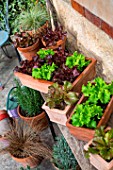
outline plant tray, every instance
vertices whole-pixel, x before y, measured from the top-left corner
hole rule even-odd
[[[45,102],[42,107],[46,112],[48,115],[51,121],[62,125],[66,126],[67,117],[68,119],[70,115],[70,114],[74,108],[74,105],[70,105],[66,106],[64,110],[54,109],[50,109],[47,105],[46,107],[46,102]]]
[[[87,128],[73,126],[71,123],[71,117],[73,114],[73,110],[72,113],[71,113],[69,118],[66,123],[66,125],[68,128],[71,134],[75,136],[76,138],[80,140],[87,141],[91,140],[94,136],[95,130]],[[106,125],[106,123],[107,123],[109,119],[111,114],[112,114],[113,110],[113,97],[112,95],[111,99],[106,108],[104,111],[104,113],[97,126],[98,127],[103,126],[101,125]],[[77,104],[79,104],[83,103],[85,99],[84,95],[82,95],[82,96],[78,102]]]
[[[91,164],[99,170],[112,170],[113,168],[113,160],[112,160],[109,162],[105,161],[102,157],[97,154],[91,154],[90,152],[90,156],[89,159]],[[93,140],[90,140],[84,147],[84,148],[87,152],[89,145],[91,145],[92,141]]]
[[[21,82],[23,85],[28,87],[39,91],[44,93],[48,93],[48,87],[53,84],[53,82],[40,79],[34,79],[32,76],[18,72],[14,72],[14,75],[19,78]],[[96,59],[92,58],[86,58],[86,60],[90,60],[91,62],[84,70],[76,79],[72,84],[73,84],[73,90],[77,92],[80,92],[81,90],[81,88],[83,84],[86,85],[88,80],[92,80],[95,76],[96,74],[95,67],[96,63]]]

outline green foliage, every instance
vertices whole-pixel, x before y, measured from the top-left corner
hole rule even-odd
[[[50,107],[48,108],[60,108],[58,109],[62,110],[64,109],[66,105],[70,105],[76,103],[78,99],[78,98],[75,92],[72,91],[72,84],[70,82],[64,81],[64,85],[62,86],[61,86],[57,83],[52,84],[54,85],[49,86],[49,88],[46,101],[46,105]]]
[[[86,61],[85,56],[81,54],[80,54],[76,51],[75,51],[72,56],[67,57],[66,62],[66,66],[70,67],[68,68],[74,68],[72,67],[77,66],[77,68],[79,71],[83,71],[84,67],[86,67],[90,62],[91,61]]]
[[[89,146],[88,151],[85,151],[87,158],[89,155],[89,153],[95,154],[99,154],[104,160],[109,161],[112,159],[113,159],[113,129],[111,129],[106,132],[105,133],[104,128],[103,126],[101,127],[97,129],[96,129],[94,138],[93,139],[92,144]]]
[[[30,166],[28,166],[25,168],[21,167],[20,170],[31,170]]]
[[[74,113],[71,118],[72,122],[72,125],[75,126],[80,127],[85,126],[89,128],[96,128],[97,124],[97,120],[98,120],[102,117],[103,113],[102,114],[103,109],[101,107],[94,104],[90,104],[90,106],[87,102],[82,104],[77,105],[75,111],[74,109]]]
[[[17,19],[20,13],[25,10],[35,5],[36,3],[36,1],[34,0],[25,0],[27,1],[19,0],[11,0],[9,1],[8,10],[8,15],[7,17],[9,21],[9,26],[11,30],[11,35],[14,30],[15,33],[16,29],[15,31],[15,26],[18,25]],[[6,1],[8,0],[1,0],[0,3],[0,9],[1,11],[5,18],[6,16]],[[5,28],[5,24],[2,16],[1,15],[0,13],[0,23],[2,26],[2,28]]]
[[[41,57],[39,58],[43,59],[48,55],[54,55],[55,53],[52,49],[48,49],[44,50],[45,49],[41,49],[36,53]]]
[[[28,166],[25,168],[21,167],[20,170],[31,170],[30,166]],[[34,170],[41,170],[39,168],[35,168]]]
[[[22,11],[18,17],[16,22],[18,22],[17,29],[20,29],[20,26],[22,30],[33,30],[35,31],[45,23],[49,18],[45,8],[41,8],[43,7],[39,4],[37,4],[31,7],[32,8],[27,8],[27,9]]]
[[[32,77],[35,77],[33,78],[39,79],[50,80],[52,76],[52,72],[54,72],[57,67],[53,62],[52,65],[49,65],[45,63],[42,67],[41,65],[41,68],[33,68],[32,73]]]
[[[42,107],[41,109],[43,102],[44,104],[44,101],[39,91],[37,91],[33,89],[29,88],[25,86],[21,86],[19,82],[16,79],[16,87],[17,87],[14,92],[14,96],[16,97],[17,101],[21,108],[26,114],[25,116],[28,117],[32,117],[36,115],[41,113],[42,111]]]
[[[85,87],[83,84],[82,88],[82,91],[85,97],[86,95],[88,98],[89,103],[93,103],[98,104],[96,103],[101,102],[103,104],[107,104],[110,100],[111,95],[113,95],[113,81],[111,84],[107,84],[102,78],[99,77],[94,80],[95,84],[90,83],[92,82],[88,82],[88,83]]]
[[[53,147],[53,157],[52,161],[55,165],[55,166],[59,168],[59,170],[67,170],[71,169],[72,170],[76,170],[77,162],[71,150],[64,137],[62,135],[61,137],[57,137],[57,142]]]
[[[87,97],[87,101],[82,104],[79,104],[76,108],[74,112],[74,113],[71,118],[72,122],[72,125],[79,127],[81,127],[85,126],[91,128],[96,128],[98,120],[101,119],[101,118],[103,114],[102,104],[108,104],[110,100],[111,96],[113,93],[113,81],[111,84],[107,84],[102,78],[99,77],[94,80],[94,84],[93,85],[90,81],[85,87],[83,84],[82,89],[83,95]]]

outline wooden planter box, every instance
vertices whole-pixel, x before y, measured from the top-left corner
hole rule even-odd
[[[46,107],[46,102],[45,102],[42,107],[46,112],[48,115],[51,121],[62,125],[66,126],[67,117],[68,119],[70,115],[70,114],[74,108],[74,105],[70,105],[66,106],[64,110],[54,109],[50,109],[47,105]]]
[[[112,160],[109,162],[105,161],[102,157],[96,154],[91,154],[90,152],[90,156],[89,159],[91,164],[99,170],[113,170],[113,160]],[[89,145],[91,145],[92,141],[91,139],[84,147],[85,150],[88,150]]]
[[[14,72],[14,75],[19,78],[21,82],[23,85],[28,87],[39,91],[44,93],[48,93],[48,87],[53,84],[53,82],[40,79],[34,79],[33,77],[26,74],[25,74],[18,72]],[[73,90],[77,92],[80,92],[81,90],[81,88],[83,84],[86,85],[88,80],[92,80],[95,76],[96,74],[95,67],[96,63],[96,59],[92,58],[86,58],[86,59],[91,61],[91,62],[84,70],[76,79],[73,83]]]
[[[81,127],[77,127],[72,125],[71,122],[71,117],[73,114],[73,112],[72,112],[69,118],[66,123],[66,125],[68,128],[71,134],[75,136],[77,139],[85,141],[88,141],[92,139],[94,135],[95,131],[95,130],[87,128]],[[106,108],[104,111],[103,115],[98,124],[97,127],[99,127],[106,124],[107,123],[109,119],[111,114],[112,114],[113,110],[113,97],[112,95],[111,99]],[[84,102],[85,100],[85,98],[83,94],[82,96],[78,103],[76,104],[80,104]]]

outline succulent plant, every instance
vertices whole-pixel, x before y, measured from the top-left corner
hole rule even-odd
[[[72,90],[72,84],[70,82],[64,81],[64,85],[62,86],[61,86],[57,83],[52,84],[54,85],[49,86],[49,88],[46,101],[46,105],[50,108],[57,108],[61,110],[63,110],[64,109],[66,105],[70,105],[76,103],[78,99],[77,94],[73,91]]]
[[[92,143],[89,147],[87,151],[85,151],[86,158],[87,157],[91,156],[89,155],[90,153],[93,154],[97,154],[101,156],[104,160],[109,161],[112,159],[113,159],[113,129],[111,129],[107,131],[104,130],[104,126],[101,126],[101,127],[95,130],[95,134],[93,139],[92,142]]]
[[[21,167],[20,170],[31,170],[30,166],[28,166],[25,168]],[[33,169],[36,170],[40,170],[40,168],[36,167],[38,168]]]
[[[56,144],[54,144],[53,148],[53,152],[52,161],[55,165],[57,167],[61,170],[67,170],[71,169],[72,170],[76,170],[77,164],[78,164],[68,144],[63,136],[59,137],[57,137],[56,140],[57,140]]]

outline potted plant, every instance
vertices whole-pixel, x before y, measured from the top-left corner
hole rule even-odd
[[[45,112],[43,111],[41,107],[44,102],[44,101],[39,91],[34,90],[24,86],[21,86],[19,82],[17,80],[16,83],[16,88],[13,93],[14,97],[15,96],[19,106],[18,105],[18,109],[17,107],[18,114],[21,118],[22,119],[28,123],[28,124],[32,124],[32,127],[35,128],[36,128],[39,123],[42,128],[42,130],[48,126],[48,122],[47,121]]]
[[[113,106],[112,108],[113,102],[113,82],[109,84],[106,83],[102,78],[98,77],[94,80],[94,83],[88,82],[88,83],[85,87],[83,84],[82,89],[83,94],[81,98],[77,104],[74,110],[71,114],[66,124],[66,125],[69,129],[70,133],[71,133],[79,139],[82,140],[88,141],[93,138],[95,130],[96,127],[100,127],[101,125],[105,125],[109,119],[109,118],[113,111]]]
[[[49,117],[51,121],[64,125],[66,125],[67,118],[69,117],[70,112],[70,110],[71,112],[74,107],[73,108],[73,104],[77,102],[78,98],[78,95],[73,91],[72,90],[72,84],[70,82],[64,81],[64,85],[62,86],[61,86],[57,83],[52,84],[54,85],[49,86],[49,88],[48,92],[46,96],[46,101],[43,105],[42,108],[45,110]]]
[[[16,27],[18,27],[20,31],[20,27],[22,31],[19,33],[14,34],[14,36],[12,40],[14,41],[14,44],[15,46],[18,50],[20,52],[29,60],[31,60],[33,56],[35,56],[37,51],[39,50],[40,42],[39,44],[39,39],[41,35],[44,31],[48,24],[48,23],[45,22],[49,19],[45,8],[41,8],[43,7],[39,4],[35,4],[37,5],[31,7],[31,8],[26,10],[26,11],[23,10],[17,18],[18,26]]]
[[[93,166],[99,170],[109,170],[113,169],[113,129],[109,128],[108,127],[105,131],[103,126],[101,126],[101,127],[95,130],[95,134],[93,139],[91,140],[84,146],[85,152],[86,157],[89,158],[90,162]]]
[[[25,167],[29,166],[32,168],[33,168],[40,164],[44,157],[45,158],[51,158],[51,151],[49,147],[43,142],[45,141],[41,139],[39,135],[40,125],[38,125],[37,131],[35,131],[30,127],[26,126],[28,125],[24,123],[26,122],[21,121],[17,121],[17,122],[12,124],[11,128],[8,132],[4,134],[4,139],[8,141],[9,143],[10,144],[6,147],[0,150],[0,152],[4,152],[6,153],[8,152],[14,160],[20,163]]]
[[[55,52],[51,49],[40,49],[37,57],[34,57],[32,61],[23,61],[21,67],[15,67],[14,72],[15,76],[19,78],[23,85],[27,86],[34,89],[38,90],[44,93],[48,93],[48,87],[54,83],[55,82],[57,82],[62,85],[64,81],[68,81],[72,83],[74,88],[76,92],[80,92],[81,90],[82,84],[86,84],[88,80],[91,80],[95,75],[95,68],[96,60],[92,58],[87,58],[83,55],[78,53],[79,52],[75,52],[70,57],[69,53],[63,50],[59,49]]]
[[[62,30],[64,29],[60,26],[57,28],[55,28],[54,32],[51,28],[47,27],[45,32],[42,37],[42,39],[41,39],[44,46],[44,47],[48,49],[48,48],[50,49],[54,49],[54,50],[58,48],[59,46],[63,48],[61,49],[65,49],[66,35],[67,33]]]
[[[66,170],[80,170],[80,169],[76,160],[68,144],[63,136],[59,136],[61,137],[57,137],[56,140],[56,145],[55,143],[53,147],[52,158],[52,162],[55,167],[55,169]]]

